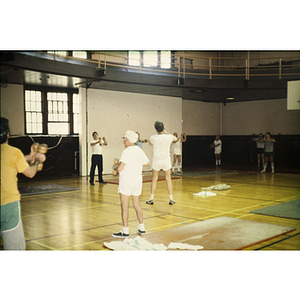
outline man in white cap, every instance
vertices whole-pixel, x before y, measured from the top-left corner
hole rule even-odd
[[[132,196],[133,205],[138,219],[139,225],[136,232],[141,235],[146,233],[143,221],[143,213],[140,204],[140,197],[142,190],[142,172],[143,166],[149,165],[149,159],[141,148],[135,144],[138,139],[138,135],[134,131],[128,130],[123,137],[123,141],[125,148],[122,152],[119,165],[117,169],[120,175],[119,180],[119,186],[118,191],[120,196],[121,206],[121,212],[123,228],[120,232],[112,234],[113,237],[120,238],[125,238],[129,237],[128,217],[129,215],[129,204],[130,196]]]

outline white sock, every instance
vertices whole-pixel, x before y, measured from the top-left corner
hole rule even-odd
[[[129,234],[129,227],[123,227],[122,232],[126,234]]]
[[[218,163],[219,163],[220,166],[221,164],[221,160],[220,159]]]
[[[271,163],[271,167],[274,172],[274,163]]]
[[[173,195],[169,195],[169,200],[173,200]]]
[[[145,231],[144,222],[143,224],[139,224],[138,229],[142,230],[140,231]]]
[[[218,165],[218,160],[216,160],[216,165]]]
[[[150,194],[150,200],[153,200],[154,198],[154,194]]]

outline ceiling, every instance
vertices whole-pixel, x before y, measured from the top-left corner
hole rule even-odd
[[[278,79],[278,76],[258,77],[250,77],[250,80],[245,80],[244,76],[234,78],[225,76],[209,79],[205,76],[190,76],[179,82],[177,75],[169,76],[164,75],[152,69],[147,72],[140,73],[123,68],[111,67],[104,70],[93,65],[81,62],[74,64],[64,61],[54,61],[40,57],[36,57],[22,53],[14,52],[7,55],[1,55],[0,63],[1,85],[3,88],[7,84],[16,84],[72,88],[87,87],[91,88],[127,92],[178,97],[187,100],[214,102],[234,102],[281,99],[287,97],[287,82],[290,80],[300,80],[300,75],[287,75],[282,79]]]

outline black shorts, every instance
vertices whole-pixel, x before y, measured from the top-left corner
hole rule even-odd
[[[257,154],[263,154],[264,152],[264,148],[256,148],[257,152]]]
[[[264,152],[264,156],[267,157],[274,157],[274,152]]]

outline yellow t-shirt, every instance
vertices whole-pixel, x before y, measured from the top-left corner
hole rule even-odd
[[[3,205],[16,201],[20,200],[20,194],[18,190],[17,180],[18,182],[17,174],[21,173],[29,167],[28,163],[27,163],[23,154],[19,149],[11,146],[7,144],[1,144],[1,205]]]

